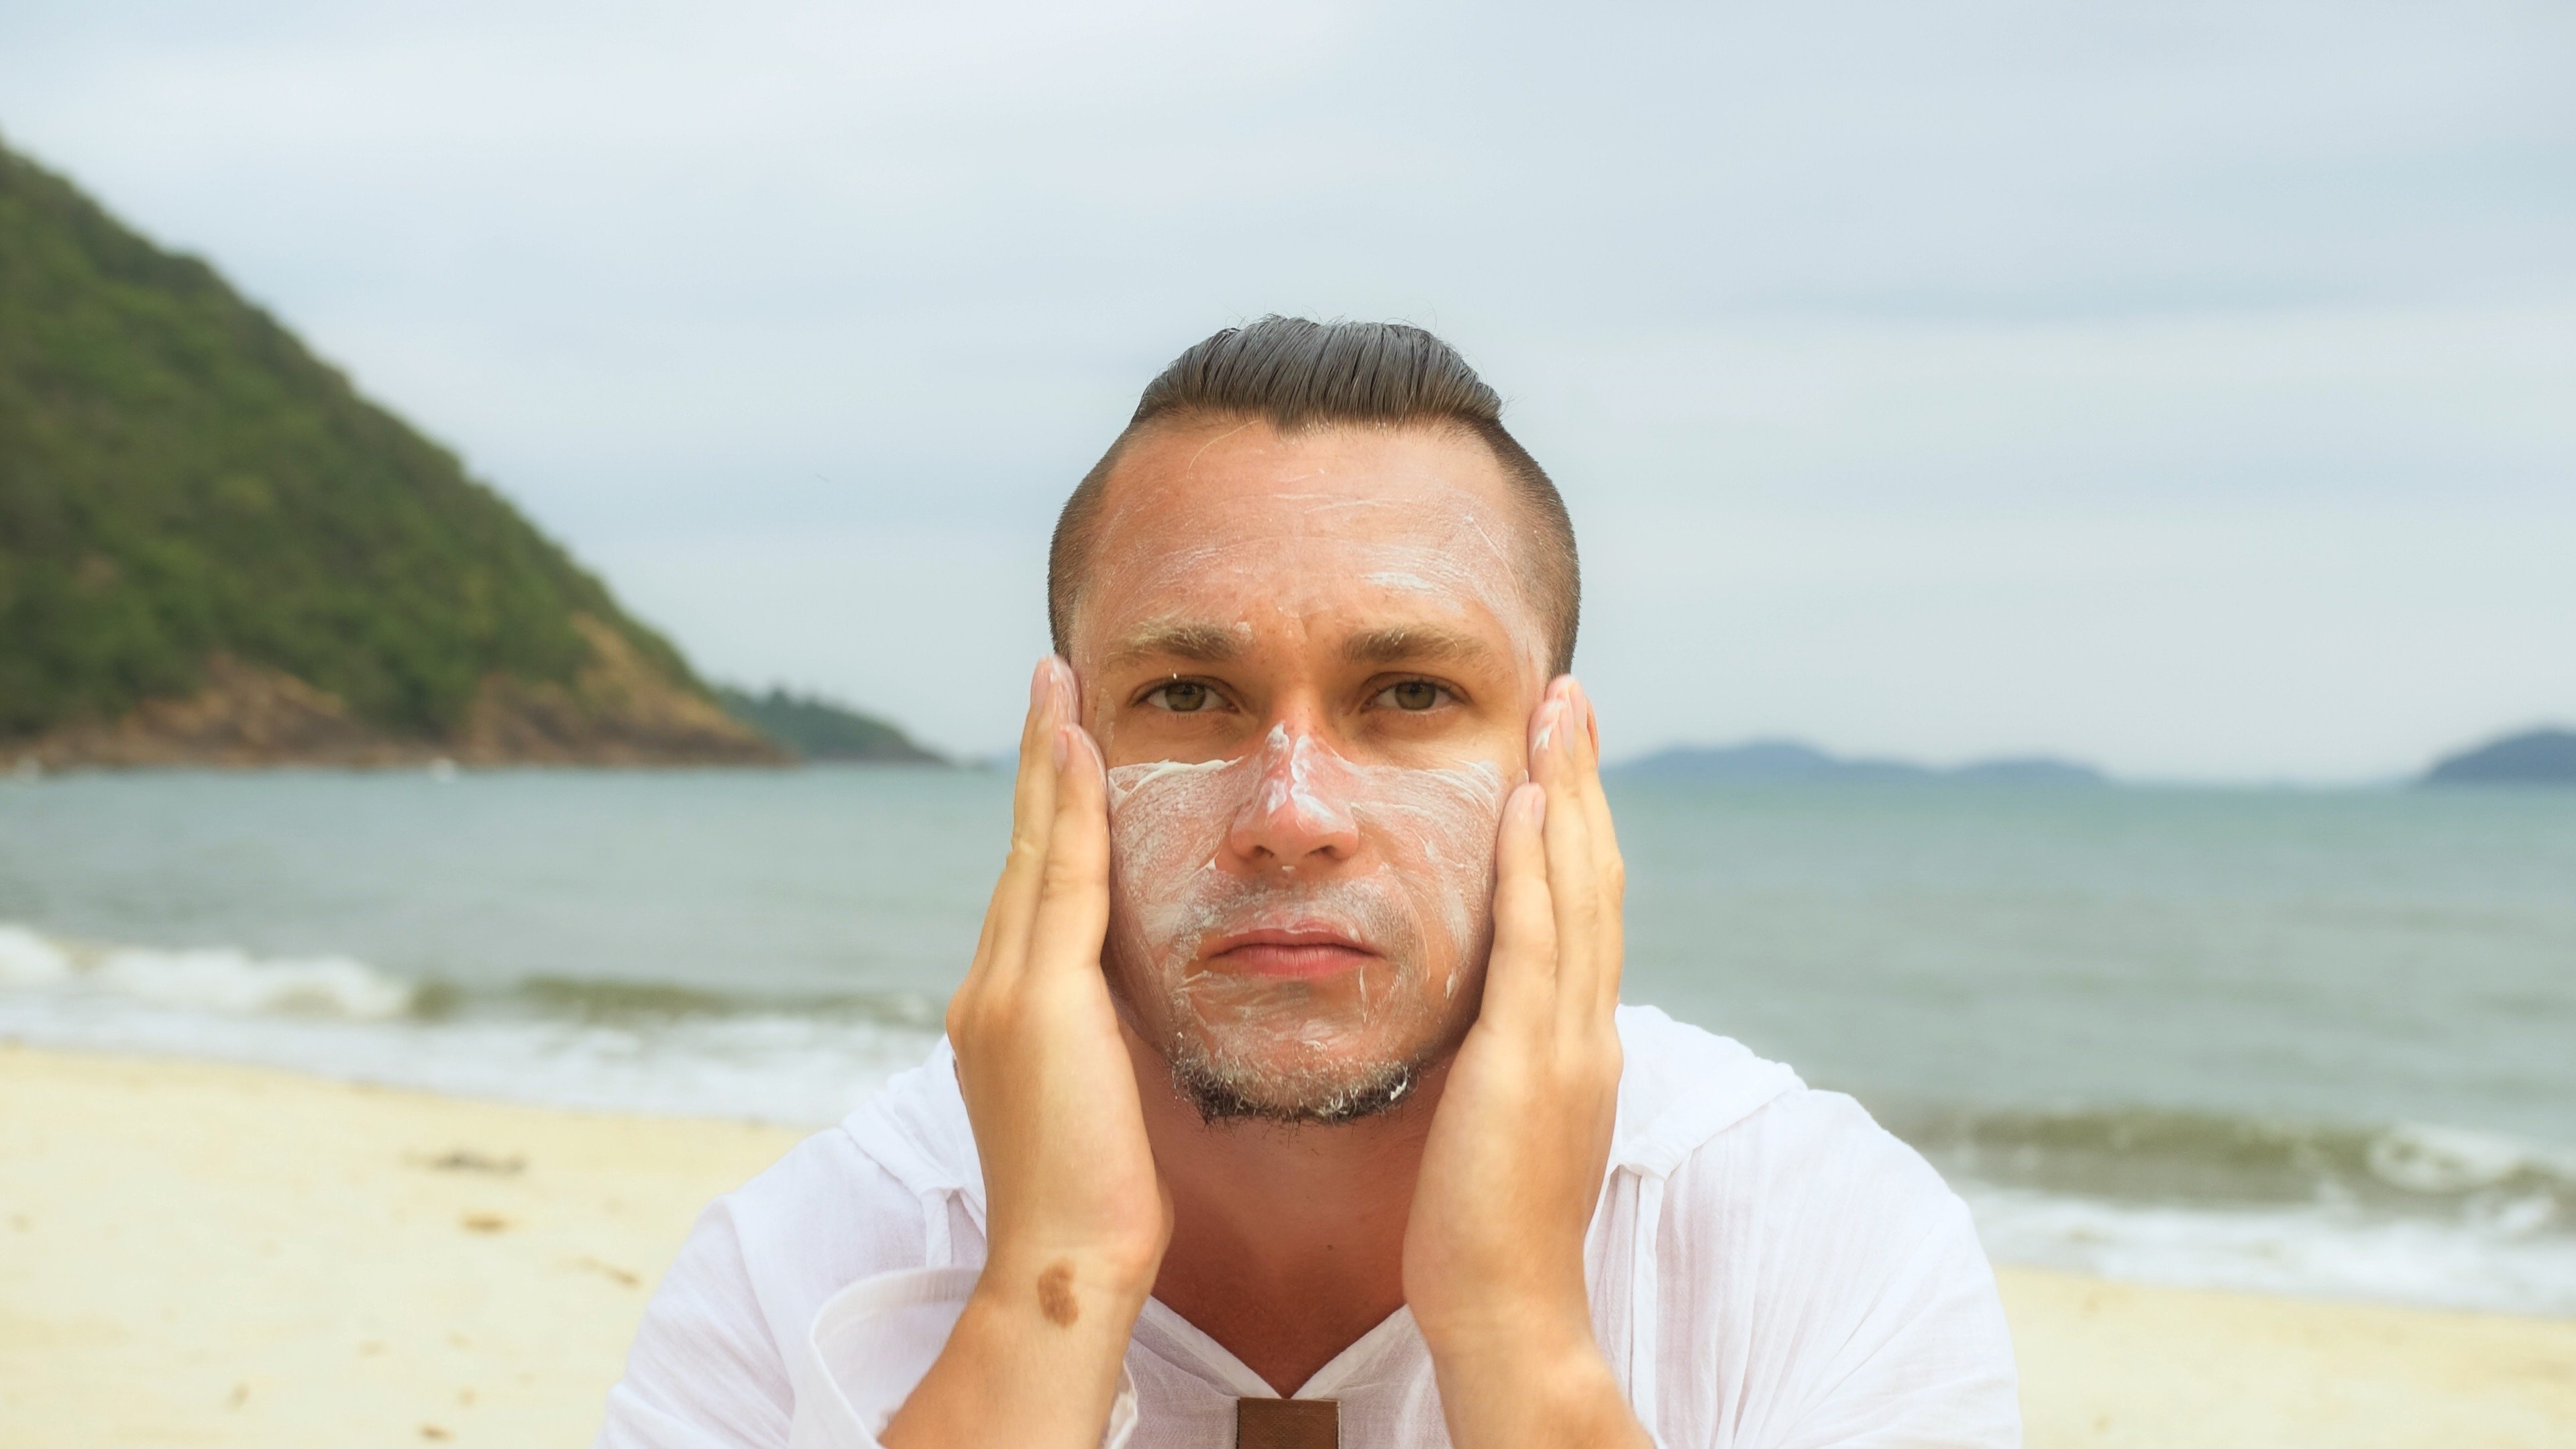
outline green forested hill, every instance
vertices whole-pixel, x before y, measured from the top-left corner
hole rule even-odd
[[[945,764],[945,758],[917,744],[892,724],[818,696],[803,696],[774,685],[765,695],[720,685],[715,692],[720,703],[736,718],[757,729],[802,759],[811,761],[916,764]]]
[[[0,147],[0,741],[125,719],[147,701],[190,698],[220,679],[256,676],[381,741],[481,741],[483,755],[508,758],[542,736],[541,757],[582,758],[598,736],[623,741],[613,754],[686,758],[763,752],[750,734],[725,720],[674,648],[624,614],[606,590],[442,448],[355,392],[347,380],[198,260],[164,251],[128,230],[61,178]]]

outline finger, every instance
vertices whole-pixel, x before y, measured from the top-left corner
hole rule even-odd
[[[1600,734],[1597,713],[1581,681],[1568,678],[1568,703],[1580,723],[1573,733],[1576,744],[1575,760],[1586,817],[1595,840],[1596,855],[1600,854],[1600,842],[1610,834],[1611,819],[1601,777]]]
[[[1098,972],[1108,912],[1109,841],[1106,805],[1105,764],[1096,744],[1078,725],[1066,723],[1058,730],[1066,763],[1059,776],[1055,812],[1030,938],[1028,970],[1032,973],[1063,971]]]
[[[1601,775],[1600,730],[1596,708],[1579,680],[1572,685],[1574,703],[1587,724],[1581,735],[1586,748],[1581,764],[1583,802],[1588,820],[1600,908],[1600,928],[1596,938],[1597,976],[1601,1008],[1606,1011],[1616,1007],[1624,960],[1624,858],[1618,846],[1614,822]]]
[[[987,990],[998,971],[1016,971],[1017,942],[1024,938],[1033,863],[1043,858],[1044,835],[1032,829],[1052,782],[1042,777],[1053,767],[1048,755],[1049,722],[1056,707],[1054,658],[1041,659],[1032,672],[1029,705],[1024,719],[1014,783],[1013,818],[1009,847],[983,918],[970,963],[946,1010],[945,1021],[952,1042],[961,1042],[970,1034],[978,1003],[989,998]]]
[[[1035,788],[1031,776],[1041,760],[1052,687],[1051,659],[1041,659],[1032,671],[1027,708],[1017,751],[1013,795],[1013,819],[1003,867],[983,918],[973,960],[978,967],[989,957],[996,932],[996,923],[1003,913],[1004,893],[1010,878],[1012,860],[1027,821],[1033,818],[1028,804],[1031,791]]]
[[[1571,1026],[1586,1026],[1598,1011],[1598,953],[1599,883],[1593,867],[1589,820],[1582,800],[1581,722],[1573,707],[1568,680],[1559,680],[1542,710],[1534,742],[1532,774],[1549,796],[1544,830],[1551,901],[1557,933],[1557,990],[1560,1018]]]
[[[1054,655],[1041,662],[1033,680],[1030,718],[1024,732],[1015,789],[1011,845],[988,911],[984,962],[1004,972],[1016,971],[1024,959],[1029,928],[1037,907],[1043,869],[1057,812],[1059,731],[1071,715],[1068,670]]]
[[[1509,1030],[1553,1010],[1557,931],[1548,890],[1546,854],[1542,831],[1548,801],[1543,787],[1525,782],[1508,795],[1498,829],[1493,943],[1483,990],[1481,1018]]]

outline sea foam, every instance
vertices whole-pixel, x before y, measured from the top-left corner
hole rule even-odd
[[[56,985],[68,979],[72,972],[71,955],[50,940],[22,926],[0,924],[0,988],[36,988]]]
[[[2080,1271],[2134,1281],[2557,1316],[2576,1316],[2576,1241],[2538,1194],[2502,1200],[2447,1219],[2391,1218],[2344,1204],[2325,1203],[2293,1208],[2237,1208],[2110,1201],[1960,1183],[1984,1245],[1996,1260]]]
[[[2065,1112],[1885,1113],[1882,1119],[1926,1151],[1967,1201],[1996,1260],[2058,1267],[2134,1280],[2576,1317],[2576,1159],[2560,1147],[2437,1124],[2327,1125],[2128,1108]],[[0,1037],[37,1044],[229,1059],[399,1087],[589,1109],[723,1116],[820,1127],[863,1105],[889,1075],[917,1063],[937,1040],[936,1002],[917,997],[750,1003],[631,983],[540,981],[474,997],[402,978],[348,957],[263,957],[231,947],[171,948],[83,943],[0,923]]]
[[[234,1016],[278,1014],[366,1021],[385,1020],[407,1015],[416,1001],[413,985],[349,957],[261,958],[231,947],[172,949],[128,945],[98,946],[51,938],[23,925],[0,923],[0,988],[87,997],[117,997],[170,1009]]]
[[[415,988],[348,957],[330,956],[302,959],[261,959],[231,948],[180,950],[121,948],[104,953],[93,971],[99,987],[156,1006],[237,1016],[271,1014],[333,1017],[356,1021],[379,1021],[405,1016],[415,1001]]]
[[[811,1127],[836,1120],[866,1100],[887,1076],[918,1063],[937,1039],[935,1006],[915,1000],[834,1001],[723,1010],[715,999],[621,983],[538,982],[476,997],[407,980],[346,956],[261,957],[233,947],[167,948],[73,942],[0,923],[0,1037],[38,1044],[243,1061],[392,1086],[588,1109],[738,1117]]]

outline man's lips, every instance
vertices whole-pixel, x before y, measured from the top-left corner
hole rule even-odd
[[[1233,933],[1215,940],[1207,954],[1210,962],[1228,970],[1263,976],[1297,979],[1312,978],[1358,969],[1379,955],[1345,932],[1329,927],[1294,927]]]

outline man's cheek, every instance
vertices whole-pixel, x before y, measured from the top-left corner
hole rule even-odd
[[[1377,831],[1389,867],[1401,878],[1423,914],[1426,933],[1444,936],[1454,958],[1464,957],[1480,936],[1491,907],[1495,837],[1508,787],[1501,769],[1481,760],[1450,768],[1375,769],[1365,798],[1354,803],[1354,814]]]
[[[1241,794],[1240,774],[1221,761],[1197,765],[1161,763],[1117,767],[1109,772],[1114,929],[1123,927],[1129,946],[1145,951],[1148,963],[1161,969],[1183,936],[1193,934],[1193,890],[1221,848],[1226,821],[1232,813],[1229,797]]]

